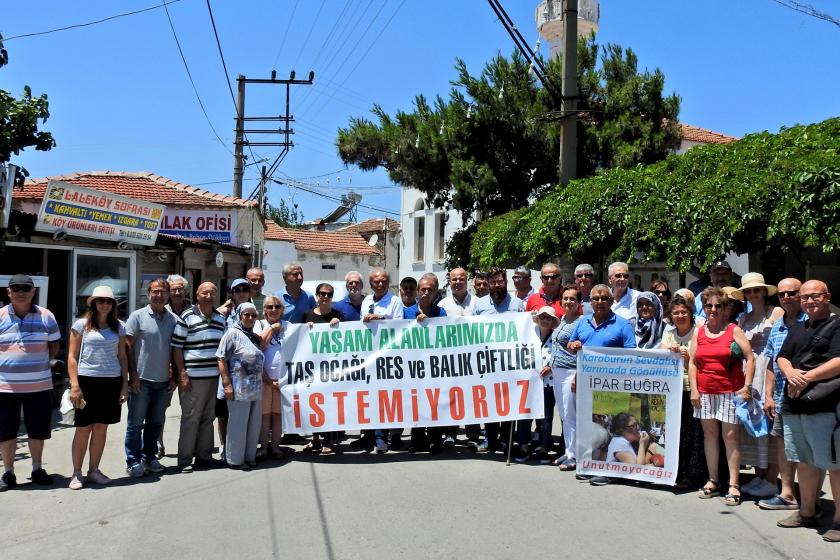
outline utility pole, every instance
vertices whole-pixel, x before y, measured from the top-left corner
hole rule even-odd
[[[237,104],[236,131],[234,155],[234,174],[233,197],[242,198],[242,187],[244,168],[243,144],[245,89],[245,76],[240,74],[237,78],[238,87]]]
[[[576,167],[577,147],[577,102],[578,96],[577,73],[577,27],[578,5],[577,0],[565,0],[563,14],[564,36],[563,69],[561,112],[561,140],[560,181],[561,185],[565,185],[577,175]]]
[[[243,152],[244,146],[275,146],[284,148],[277,157],[265,176],[271,176],[274,171],[293,145],[290,137],[295,131],[289,127],[295,118],[290,114],[290,89],[292,85],[312,85],[314,78],[314,72],[310,71],[308,79],[304,80],[295,79],[295,72],[291,71],[289,79],[276,79],[276,71],[272,70],[270,78],[264,79],[247,78],[243,75],[237,76],[238,88],[238,94],[235,143],[234,178],[233,196],[242,198],[242,183],[244,171],[244,157]],[[285,85],[286,92],[285,109],[285,115],[245,117],[245,110],[246,84],[276,84]],[[278,134],[283,135],[283,142],[254,142],[246,139],[246,134]],[[282,127],[274,129],[245,129],[245,122],[259,121],[263,122],[274,121],[283,123]],[[265,180],[261,179],[261,190],[265,185]]]

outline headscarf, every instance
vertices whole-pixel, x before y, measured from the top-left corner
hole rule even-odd
[[[242,324],[241,317],[242,313],[251,309],[254,313],[258,313],[256,308],[252,302],[245,302],[236,307],[235,311],[236,317],[234,328],[235,328],[243,332],[248,338],[253,343],[259,348],[261,345],[261,340],[253,331],[253,327],[249,329]]]
[[[644,319],[639,316],[636,317],[635,332],[638,348],[645,348],[649,349],[656,348],[660,343],[664,329],[663,312],[662,304],[657,295],[650,291],[640,292],[636,302],[643,299],[651,302],[654,307],[654,316],[649,319]]]

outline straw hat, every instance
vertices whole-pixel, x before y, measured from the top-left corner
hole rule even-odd
[[[749,272],[742,277],[741,288],[733,291],[731,297],[738,300],[743,301],[744,299],[743,291],[746,289],[763,287],[767,289],[768,295],[771,296],[775,294],[777,290],[775,286],[769,285],[765,283],[763,275],[759,273]]]
[[[95,299],[109,299],[113,301],[114,305],[116,305],[116,299],[113,294],[111,287],[105,285],[101,285],[94,288],[92,295],[87,298],[87,306],[91,307]]]

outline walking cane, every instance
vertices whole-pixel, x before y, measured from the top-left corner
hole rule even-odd
[[[512,447],[513,439],[513,433],[515,429],[516,425],[516,421],[511,422],[511,428],[509,432],[509,439],[508,444],[507,457],[506,466],[510,466],[511,462]]]

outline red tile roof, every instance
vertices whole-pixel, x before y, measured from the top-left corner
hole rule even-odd
[[[384,230],[391,231],[399,231],[400,227],[400,223],[397,221],[390,218],[372,218],[358,223],[341,228],[337,231],[343,232],[370,233],[380,232]]]
[[[740,139],[737,137],[728,135],[684,123],[679,124],[682,134],[683,140],[707,144],[713,143],[718,144],[728,144]]]
[[[146,172],[91,171],[74,173],[66,175],[27,180],[23,188],[13,190],[13,198],[20,200],[42,200],[49,179],[62,181],[88,188],[166,205],[205,207],[212,206],[232,207],[255,206],[256,202],[210,192],[165,178],[161,176]]]
[[[324,232],[294,229],[281,227],[272,221],[266,221],[265,240],[276,240],[293,242],[298,250],[328,253],[338,253],[362,255],[380,255],[379,251],[369,245],[360,234],[349,232]]]

